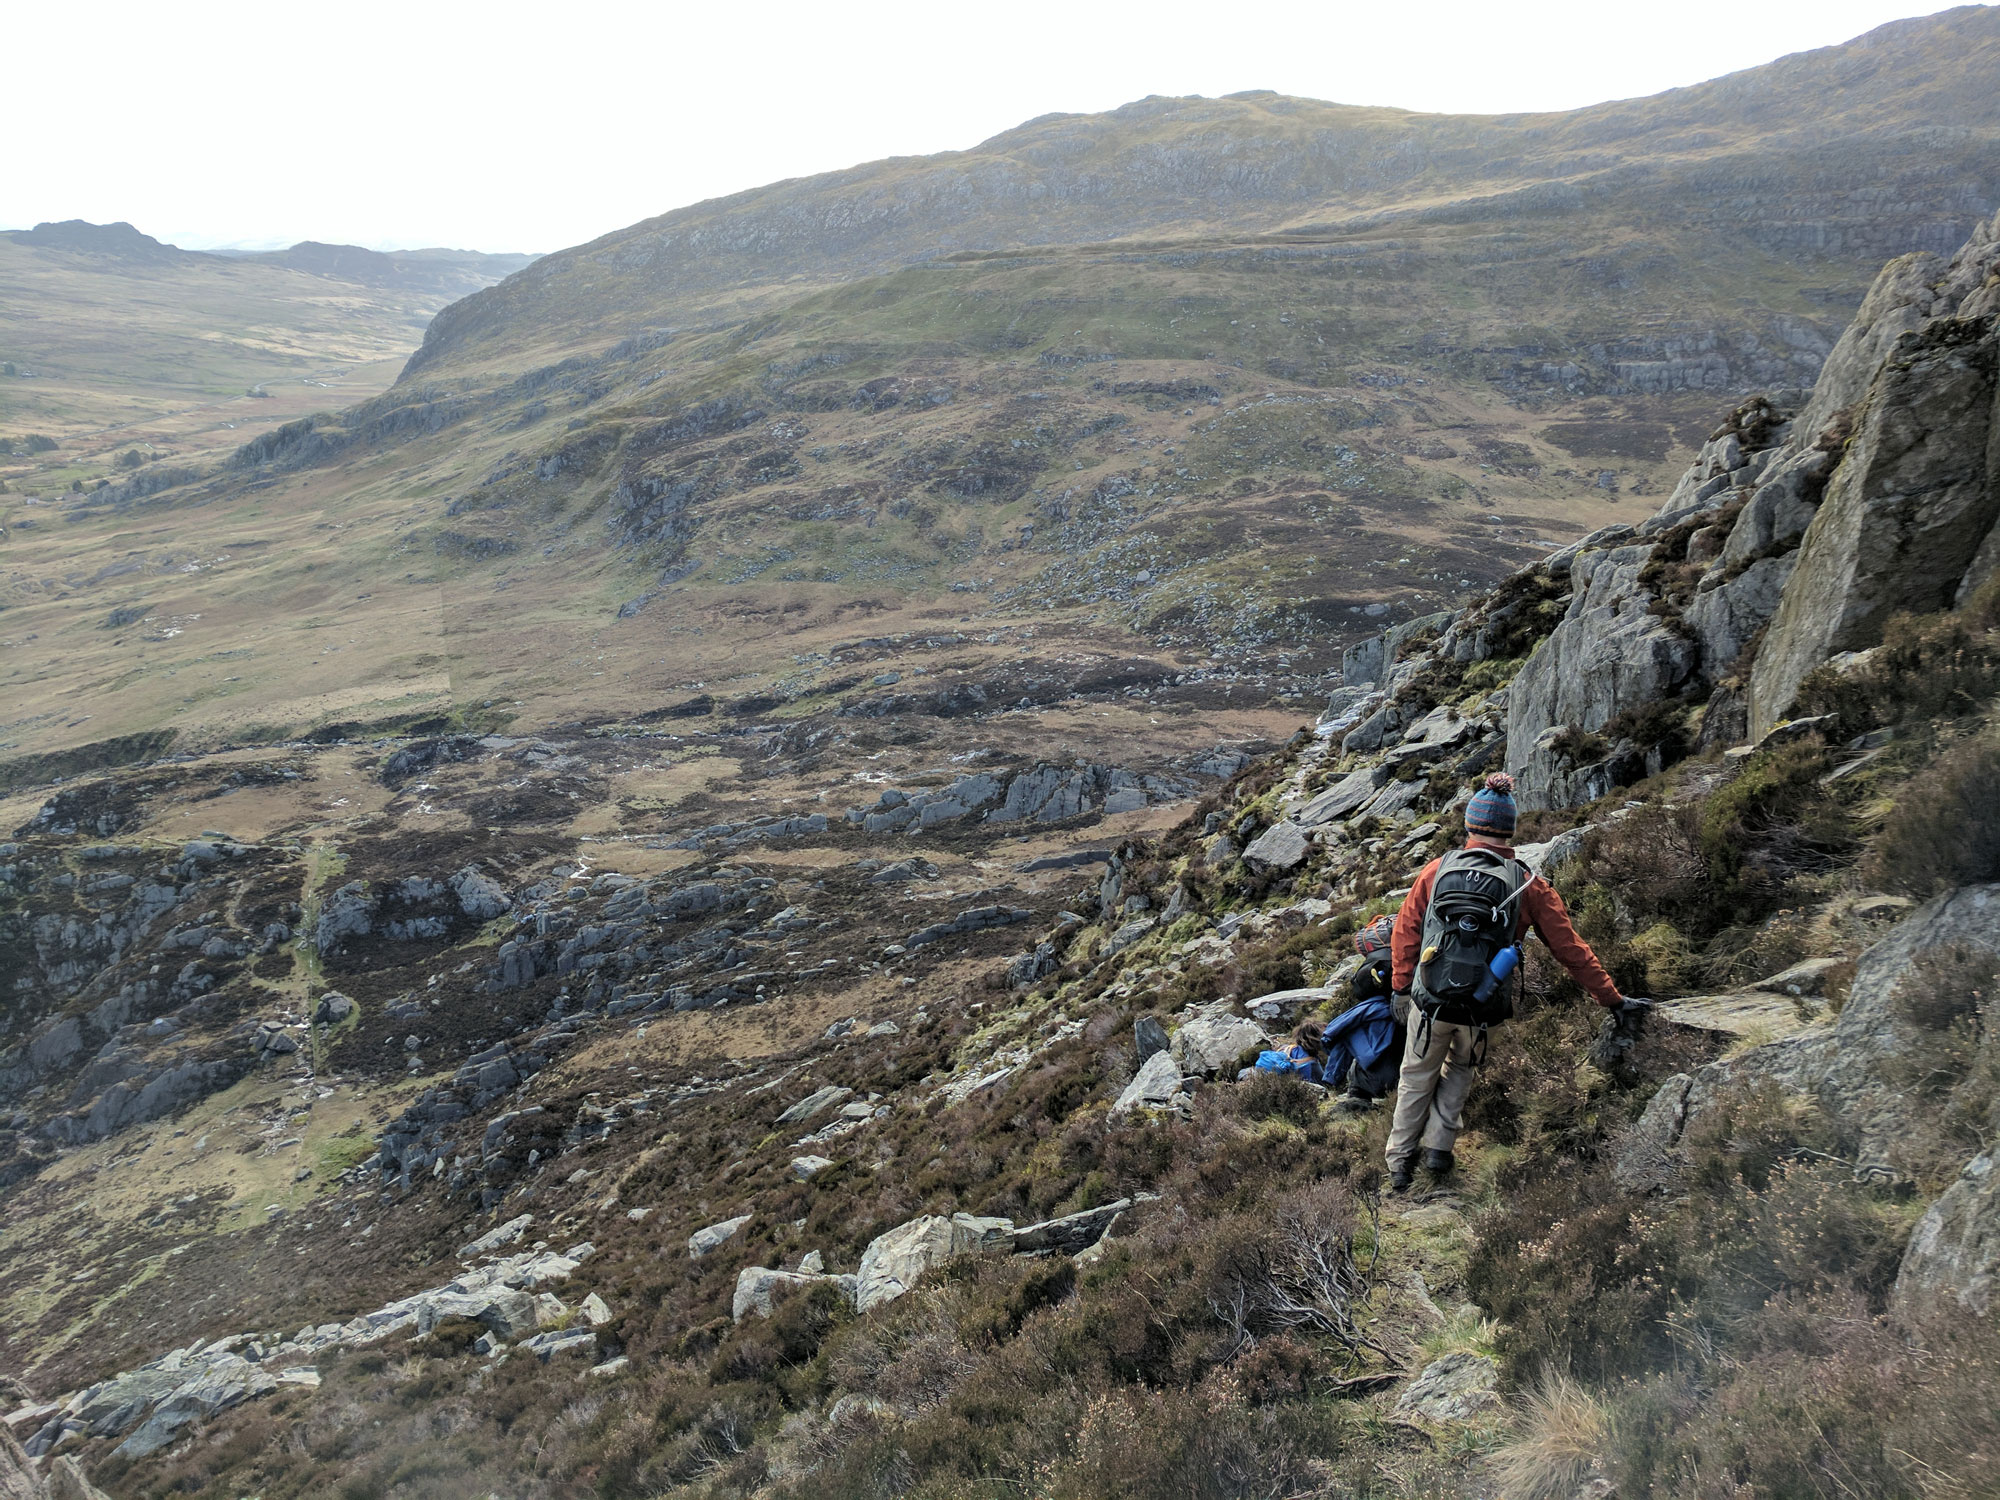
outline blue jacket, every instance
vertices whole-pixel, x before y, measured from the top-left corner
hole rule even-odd
[[[1346,1079],[1349,1064],[1356,1064],[1364,1074],[1388,1062],[1392,1064],[1398,1059],[1402,1040],[1388,997],[1378,995],[1363,1000],[1342,1013],[1327,1025],[1323,1034],[1328,1054],[1321,1075],[1330,1084],[1337,1086]]]

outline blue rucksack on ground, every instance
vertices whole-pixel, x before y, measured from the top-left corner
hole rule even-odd
[[[1316,1084],[1324,1082],[1320,1067],[1301,1047],[1294,1045],[1283,1050],[1265,1050],[1260,1053],[1255,1065],[1256,1070],[1291,1074]]]

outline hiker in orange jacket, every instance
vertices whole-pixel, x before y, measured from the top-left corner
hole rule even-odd
[[[1439,1177],[1451,1172],[1453,1145],[1462,1128],[1463,1106],[1484,1049],[1484,1026],[1410,1013],[1393,1121],[1385,1155],[1393,1189],[1411,1186],[1420,1145],[1425,1168]],[[1559,895],[1550,884],[1516,861],[1511,843],[1517,820],[1512,777],[1496,772],[1466,805],[1467,848],[1488,851],[1513,867],[1512,876],[1522,883],[1512,911],[1512,938],[1517,944],[1530,927],[1600,1007],[1615,1011],[1629,1005],[1590,947],[1577,934]],[[1425,924],[1443,857],[1425,866],[1405,898],[1395,923],[1392,950],[1392,980],[1400,1012],[1407,1004],[1424,954]]]

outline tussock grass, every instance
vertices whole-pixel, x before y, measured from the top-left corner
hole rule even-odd
[[[1611,1422],[1605,1407],[1575,1380],[1558,1373],[1545,1378],[1524,1400],[1518,1437],[1493,1455],[1488,1466],[1499,1500],[1572,1500],[1586,1480],[1598,1471],[1611,1443]]]

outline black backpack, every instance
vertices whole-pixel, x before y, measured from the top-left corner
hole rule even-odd
[[[1525,867],[1491,849],[1474,847],[1453,851],[1440,861],[1422,931],[1420,957],[1412,987],[1412,999],[1429,1019],[1482,1028],[1505,1021],[1513,1015],[1512,984],[1495,985],[1482,1004],[1475,995],[1495,956],[1514,943],[1518,918],[1516,903],[1530,876]]]

